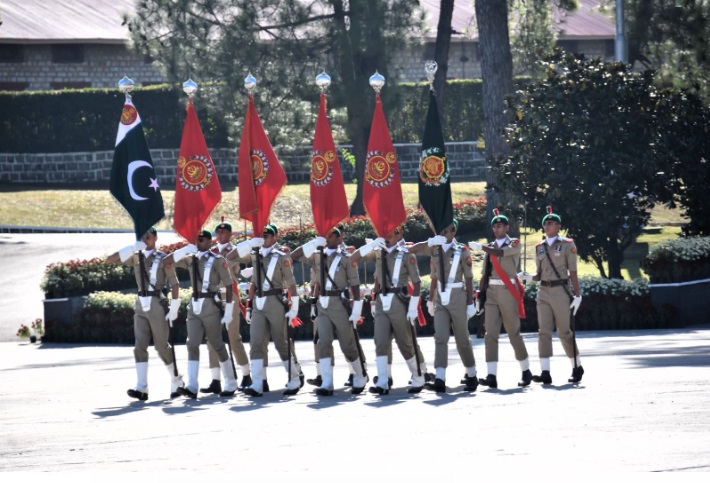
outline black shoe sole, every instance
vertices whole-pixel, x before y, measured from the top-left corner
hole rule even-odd
[[[333,390],[330,390],[322,388],[317,388],[315,391],[316,395],[321,396],[333,396],[334,392]]]
[[[364,391],[365,387],[364,386],[362,387],[352,387],[351,392],[351,394],[358,395],[356,394],[360,394]]]
[[[127,394],[129,397],[137,399],[141,401],[147,401],[148,399],[148,393],[143,392],[132,389],[127,390]]]
[[[253,397],[261,397],[264,395],[263,394],[256,391],[250,387],[246,387],[243,391],[245,395]]]
[[[288,389],[284,391],[283,391],[282,395],[286,396],[290,396],[294,395],[298,393],[300,388],[296,388],[298,389]]]
[[[233,397],[235,394],[236,390],[234,391],[223,391],[219,393],[219,396],[222,397]]]
[[[424,387],[425,386],[420,386],[418,387],[412,387],[408,389],[408,393],[411,394],[416,394],[421,392]]]
[[[192,392],[186,388],[182,387],[183,388],[178,388],[177,393],[182,396],[187,397],[191,399],[196,399],[197,395],[197,394]]]
[[[373,394],[380,395],[385,395],[389,394],[389,389],[384,389],[378,386],[372,386],[369,388],[369,392]]]

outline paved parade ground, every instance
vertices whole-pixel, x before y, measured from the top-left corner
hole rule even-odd
[[[278,388],[285,383],[285,369],[272,362],[267,375],[273,391],[256,400],[240,395],[230,400],[214,396],[168,401],[168,376],[151,347],[149,379],[150,399],[146,403],[129,399],[124,392],[135,383],[131,346],[83,346],[0,342],[0,471],[19,471],[148,471],[231,472],[236,479],[291,473],[312,481],[321,472],[326,479],[378,481],[390,473],[424,479],[446,476],[474,479],[479,472],[521,472],[559,480],[566,474],[574,481],[601,471],[710,471],[710,328],[625,332],[583,332],[578,339],[586,373],[580,385],[565,383],[571,371],[568,359],[558,355],[552,359],[553,386],[516,387],[520,371],[506,337],[502,336],[497,391],[480,387],[475,393],[465,393],[457,382],[464,373],[452,342],[448,375],[449,393],[439,395],[429,392],[409,396],[406,391],[408,376],[402,357],[396,352],[393,373],[395,388],[388,396],[352,395],[341,386],[347,377],[342,355],[336,355],[336,395],[319,399],[308,385],[296,396],[284,398]],[[315,376],[310,342],[296,343],[307,377]],[[536,334],[525,334],[534,373],[538,371]],[[476,338],[474,350],[480,370],[485,375],[482,340]],[[434,346],[432,338],[419,339],[430,366]],[[203,348],[200,375],[203,387],[210,380]],[[175,348],[181,370],[187,366],[185,345]],[[371,340],[364,340],[364,350],[371,361],[375,350]],[[557,339],[554,350],[562,352]]]

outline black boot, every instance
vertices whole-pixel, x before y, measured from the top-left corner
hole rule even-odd
[[[540,383],[547,385],[552,384],[552,379],[549,370],[543,370],[540,375],[534,375],[532,379],[533,382]]]
[[[137,399],[141,401],[147,401],[148,399],[148,393],[135,390],[136,389],[127,389],[127,394],[129,397]]]
[[[311,385],[319,387],[322,385],[322,379],[321,375],[317,375],[317,377],[315,378],[310,378],[305,381],[310,385]]]
[[[182,396],[188,397],[188,398],[192,399],[196,399],[197,395],[197,394],[191,391],[185,387],[180,387],[182,388],[178,388],[177,392]]]
[[[580,365],[573,369],[573,371],[571,376],[568,380],[568,382],[573,383],[577,383],[581,381],[584,373],[584,368]]]
[[[264,393],[266,393],[270,391],[269,387],[268,382],[265,378],[263,382],[263,386],[262,388]]]
[[[375,385],[370,387],[369,390],[370,393],[380,395],[386,395],[389,393],[389,389],[384,389],[380,387]]]
[[[425,386],[427,389],[435,391],[437,393],[444,393],[446,392],[446,388],[445,381],[441,379],[437,378],[436,377],[433,383],[429,382],[425,383]]]
[[[392,388],[393,386],[393,379],[392,377],[388,377],[388,382],[389,388]],[[378,380],[378,376],[376,374],[373,378],[373,383],[376,384],[377,384]]]
[[[522,372],[522,379],[518,384],[519,387],[525,387],[529,386],[533,379],[533,377],[531,372],[529,369]]]
[[[346,383],[343,384],[347,387],[352,387],[354,374],[350,374],[348,379]]]
[[[219,380],[213,379],[208,387],[204,388],[200,388],[200,393],[211,394],[218,394],[222,392],[221,381]]]
[[[239,388],[237,389],[240,391],[244,391],[247,387],[251,386],[253,382],[251,376],[249,375],[244,375]]]
[[[470,377],[469,376],[465,376],[464,381],[464,390],[470,392],[475,392],[479,384],[479,382],[478,378],[474,376]]]
[[[251,387],[247,387],[243,391],[245,395],[253,397],[261,397],[263,394],[256,391],[252,388]],[[266,392],[265,389],[264,392]]]
[[[300,388],[295,388],[293,389],[287,389],[281,393],[285,396],[291,396],[297,394]]]
[[[335,391],[324,388],[320,387],[315,390],[315,393],[319,396],[333,396],[334,392]]]
[[[479,381],[480,385],[489,387],[494,389],[498,387],[497,384],[497,379],[496,375],[490,374],[488,375],[487,375],[485,379],[479,379]]]

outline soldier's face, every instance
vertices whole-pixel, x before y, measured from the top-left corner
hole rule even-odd
[[[453,224],[448,226],[448,227],[441,231],[441,235],[446,237],[447,241],[447,243],[451,243],[452,242],[454,238],[456,233],[456,229]]]
[[[502,223],[494,223],[494,224],[492,228],[494,235],[495,238],[498,239],[504,238],[507,234],[509,229],[509,225]]]
[[[267,248],[272,246],[276,243],[277,239],[278,238],[274,235],[270,233],[265,233],[261,236],[264,238],[264,248]]]
[[[216,234],[217,242],[221,244],[228,243],[230,240],[232,234],[231,230],[224,228],[219,228],[216,232]]]
[[[396,229],[389,233],[385,238],[386,245],[387,247],[391,247],[397,244],[398,241],[402,239],[402,232],[398,229]]]
[[[342,237],[336,232],[332,231],[327,235],[326,239],[328,248],[336,248],[340,245],[342,241]]]
[[[157,234],[152,234],[151,232],[147,232],[141,239],[141,241],[142,241],[146,244],[147,250],[151,250],[155,248],[155,246],[157,239]]]
[[[544,224],[544,229],[545,235],[549,238],[557,236],[560,230],[561,224],[555,220],[546,220]]]
[[[209,250],[211,246],[211,238],[200,236],[198,236],[196,245],[199,251],[203,252]]]

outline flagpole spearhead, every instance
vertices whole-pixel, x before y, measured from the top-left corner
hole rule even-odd
[[[316,76],[315,81],[316,85],[320,88],[322,94],[323,93],[328,89],[328,88],[331,84],[331,77],[323,71],[322,73]]]
[[[131,79],[125,76],[118,82],[118,89],[125,94],[127,100],[131,100],[131,92],[135,85],[135,83]]]
[[[379,95],[380,91],[385,84],[385,77],[380,74],[377,71],[369,78],[369,82],[371,86],[375,91]]]
[[[249,95],[253,95],[254,92],[256,88],[257,82],[256,78],[251,75],[251,73],[249,73],[247,77],[244,80],[244,86],[246,90],[247,90]]]
[[[183,90],[188,96],[191,101],[193,96],[198,89],[198,85],[191,79],[189,79],[183,83]]]

